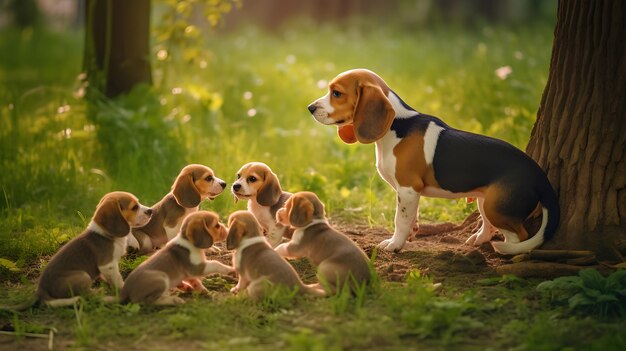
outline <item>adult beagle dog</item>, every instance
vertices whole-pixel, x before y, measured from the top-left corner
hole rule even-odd
[[[236,211],[230,215],[228,222],[229,230],[227,238],[227,249],[236,250],[233,256],[233,265],[239,276],[238,284],[230,290],[235,294],[244,289],[250,297],[257,300],[263,298],[268,293],[268,289],[279,287],[290,289],[297,289],[299,293],[310,294],[316,296],[325,296],[324,290],[316,287],[306,285],[301,281],[294,268],[283,258],[278,255],[269,245],[262,233],[259,224],[254,216],[248,211]]]
[[[291,238],[292,231],[290,227],[276,222],[276,213],[284,204],[291,194],[282,190],[277,175],[273,173],[269,166],[260,162],[250,162],[241,167],[237,173],[237,179],[232,186],[232,192],[237,199],[248,200],[248,209],[256,218],[267,235],[268,241],[273,248],[281,243],[283,237]]]
[[[205,256],[205,250],[209,248],[216,242],[226,239],[227,231],[224,225],[220,223],[218,214],[207,211],[200,211],[189,215],[184,220],[179,234],[164,247],[133,270],[127,278],[121,293],[121,303],[129,302],[162,305],[169,305],[185,303],[182,298],[170,294],[170,290],[176,287],[184,281],[191,284],[198,290],[206,290],[199,279],[211,273],[227,274],[233,272],[233,268],[214,260],[208,261]]]
[[[381,177],[396,190],[397,195],[394,235],[381,243],[379,247],[389,251],[399,251],[405,243],[418,216],[418,203],[420,196],[448,198],[476,197],[483,224],[480,230],[468,238],[467,243],[477,245],[491,240],[496,228],[505,236],[505,242],[492,242],[495,251],[506,254],[515,254],[530,251],[552,237],[559,223],[559,207],[558,200],[544,172],[528,155],[504,141],[451,128],[438,118],[420,113],[409,106],[374,72],[364,69],[355,69],[341,73],[330,82],[327,94],[310,104],[308,109],[318,123],[337,126],[339,135],[345,143],[376,143],[376,167]],[[535,233],[529,233],[523,224],[527,219],[542,215],[541,228]]]
[[[153,213],[151,220],[145,226],[131,230],[133,235],[129,240],[129,248],[141,254],[148,253],[162,247],[180,231],[183,218],[189,214],[198,211],[199,205],[204,199],[214,199],[226,188],[226,182],[216,177],[212,169],[201,164],[190,164],[183,168],[172,186],[171,191],[161,200],[152,207]]]
[[[50,260],[43,271],[38,283],[36,295],[38,301],[52,307],[71,305],[78,301],[79,296],[88,292],[94,280],[101,276],[110,284],[117,289],[121,289],[123,285],[123,279],[119,271],[119,260],[126,251],[126,243],[132,227],[145,225],[151,217],[152,210],[140,204],[135,196],[126,192],[113,192],[107,194],[101,199],[91,220],[86,230],[63,246]]]
[[[290,258],[306,257],[318,267],[317,275],[322,287],[327,288],[330,294],[340,291],[347,284],[353,292],[358,288],[368,282],[371,276],[368,257],[353,241],[344,234],[331,227],[326,219],[324,206],[318,197],[313,192],[299,192],[292,195],[287,201],[284,207],[277,212],[276,216],[278,222],[296,228],[290,242],[282,244],[275,248],[276,252],[283,257]]]

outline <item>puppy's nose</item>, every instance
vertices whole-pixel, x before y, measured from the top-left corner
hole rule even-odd
[[[318,107],[313,104],[311,104],[307,107],[310,113],[313,114],[317,108]]]
[[[223,190],[224,188],[225,190],[226,185],[227,185],[225,181],[224,183],[223,181],[219,183]]]
[[[241,184],[234,184],[232,187],[234,191],[239,191],[241,188]]]
[[[153,212],[153,210],[151,209],[147,209],[145,212],[146,215],[151,216]]]

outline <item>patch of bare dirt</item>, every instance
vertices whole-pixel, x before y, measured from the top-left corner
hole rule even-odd
[[[420,224],[416,234],[412,236],[399,253],[394,253],[381,250],[377,252],[376,259],[374,265],[380,277],[390,281],[403,281],[407,273],[413,270],[418,270],[422,273],[430,275],[436,280],[440,281],[452,278],[456,280],[474,280],[479,276],[485,276],[493,274],[495,267],[504,263],[507,259],[495,252],[490,244],[486,243],[478,247],[465,244],[466,239],[481,227],[481,222],[477,212],[469,217],[461,224],[448,223]],[[380,242],[391,237],[393,233],[384,228],[342,223],[334,223],[336,228],[349,236],[369,255]]]

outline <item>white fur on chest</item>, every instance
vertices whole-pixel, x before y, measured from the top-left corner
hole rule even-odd
[[[394,131],[389,131],[385,136],[376,142],[376,167],[381,177],[390,185],[395,189],[397,189],[398,185],[396,178],[396,166],[397,160],[393,152],[394,147],[402,140],[397,138]]]
[[[164,224],[164,229],[166,233],[168,240],[168,241],[173,239],[179,232],[181,228],[183,220],[186,216],[190,214],[198,211],[199,207],[195,207],[193,208],[186,208],[185,211],[184,215],[179,219],[177,225],[173,227],[169,227]]]
[[[255,217],[263,229],[267,230],[272,227],[276,224],[276,220],[274,216],[270,212],[270,207],[266,206],[262,206],[253,200],[248,200],[248,209]]]
[[[178,236],[173,240],[171,241],[169,245],[177,245],[181,246],[185,248],[189,251],[189,258],[190,262],[194,265],[198,265],[206,260],[206,258],[203,250],[196,247],[189,241],[179,236]]]

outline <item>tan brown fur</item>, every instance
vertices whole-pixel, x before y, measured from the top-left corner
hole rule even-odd
[[[280,245],[276,248],[276,252],[282,256],[294,258],[307,257],[318,267],[317,275],[322,287],[327,288],[330,294],[335,293],[347,284],[353,292],[359,287],[370,280],[370,271],[367,256],[355,243],[344,234],[331,227],[326,220],[323,204],[315,194],[310,192],[299,192],[294,194],[277,214],[277,219],[284,224],[289,224],[297,229],[291,241]]]
[[[256,300],[261,299],[272,289],[280,286],[289,289],[297,289],[298,293],[310,294],[316,296],[324,296],[324,290],[304,285],[291,265],[274,251],[263,238],[260,227],[254,216],[249,211],[237,211],[230,215],[228,222],[229,230],[227,241],[227,248],[237,250],[233,256],[233,265],[239,276],[238,284],[230,291],[236,293],[245,289],[248,296]]]
[[[216,242],[225,240],[227,235],[226,227],[220,222],[217,214],[207,211],[200,211],[189,215],[185,218],[178,236],[134,270],[128,277],[121,293],[121,302],[128,302],[167,305],[185,303],[182,299],[169,293],[174,288],[185,281],[197,289],[206,290],[201,283],[200,279],[209,274],[214,273],[227,274],[233,271],[232,267],[227,266],[217,261],[207,261],[204,252]]]
[[[227,183],[216,177],[213,170],[203,165],[191,164],[183,168],[177,177],[169,193],[153,206],[153,216],[148,224],[140,228],[133,229],[133,235],[137,241],[139,254],[149,253],[164,246],[177,232],[185,216],[198,210],[199,203],[206,198],[212,199],[221,193]]]

